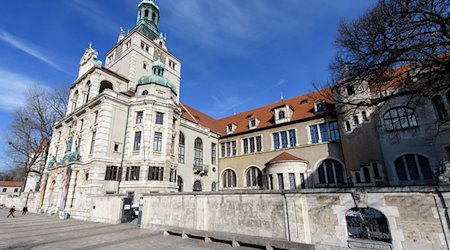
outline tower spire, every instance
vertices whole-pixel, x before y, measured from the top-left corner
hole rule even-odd
[[[142,0],[138,6],[136,29],[145,29],[148,31],[143,33],[153,40],[155,38],[159,35],[158,27],[160,15],[159,8],[156,4],[154,0]],[[152,34],[149,33],[150,30]]]

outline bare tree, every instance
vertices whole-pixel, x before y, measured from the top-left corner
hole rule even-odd
[[[54,124],[64,116],[68,95],[67,89],[58,89],[48,90],[42,87],[36,85],[30,87],[27,92],[27,100],[24,106],[17,108],[13,115],[13,119],[6,134],[7,142],[8,140],[7,154],[12,166],[22,170],[17,172],[24,174],[24,187],[28,173],[32,172],[41,175],[44,169],[44,165],[47,159],[49,142],[51,138]]]
[[[357,20],[349,22],[342,22],[336,42],[338,48],[338,52],[330,67],[333,75],[332,87],[334,87],[333,96],[336,102],[357,108],[362,107],[378,107],[393,98],[401,96],[408,98],[410,104],[413,108],[425,100],[429,100],[438,92],[449,88],[450,70],[450,16],[450,2],[446,0],[380,0],[376,5]],[[342,87],[352,85],[350,92],[354,89],[362,92],[377,93],[359,98],[349,98]]]

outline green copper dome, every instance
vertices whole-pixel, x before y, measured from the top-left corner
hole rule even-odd
[[[151,84],[155,84],[166,87],[170,88],[173,93],[177,94],[176,86],[172,83],[167,78],[163,76],[164,68],[164,64],[160,61],[158,60],[153,63],[152,69],[153,73],[152,75],[145,75],[143,76],[138,80],[137,87],[143,85]]]

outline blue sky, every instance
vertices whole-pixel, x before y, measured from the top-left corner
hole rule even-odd
[[[181,100],[186,103],[214,117],[218,118],[278,101],[281,95],[288,98],[314,90],[312,82],[323,84],[330,78],[328,66],[335,53],[334,41],[340,20],[354,20],[375,4],[375,0],[236,0],[158,0],[161,13],[160,31],[167,34],[167,45],[170,52],[182,60]],[[99,52],[100,60],[104,61],[104,55],[116,42],[120,26],[126,30],[134,28],[138,0],[45,0],[14,0],[2,5],[0,13],[0,130],[3,134],[10,121],[13,109],[24,102],[26,86],[37,84],[49,87],[70,84],[76,79],[79,61],[90,40]],[[5,142],[0,140],[0,155]]]

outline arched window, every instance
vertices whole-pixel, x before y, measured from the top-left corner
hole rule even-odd
[[[182,164],[186,163],[185,162],[185,138],[183,133],[181,132],[180,131],[179,138],[179,143],[178,158],[178,162]]]
[[[144,15],[146,18],[149,17],[149,11],[147,8],[144,12]]]
[[[112,83],[111,83],[108,81],[102,81],[100,85],[100,87],[99,94],[103,92],[105,89],[109,89],[113,90]]]
[[[389,110],[383,115],[384,125],[386,129],[386,130],[390,131],[404,129],[414,127],[418,126],[417,125],[417,123],[415,115],[413,110],[409,108],[405,107],[396,107]]]
[[[156,16],[156,15],[153,11],[152,16],[152,20],[155,20]]]
[[[388,243],[391,243],[391,237],[388,222],[386,217],[379,211],[375,209],[371,208],[352,208],[346,212],[346,221],[348,234],[349,238],[356,239],[360,239],[376,241],[380,241]]]
[[[86,84],[85,88],[86,90],[85,100],[84,103],[87,103],[88,102],[90,93],[91,85],[90,81],[89,80]]]
[[[76,90],[73,97],[72,107],[72,111],[73,111],[75,110],[77,106],[78,98],[79,95],[78,90]]]
[[[179,192],[183,192],[183,181],[182,177],[178,176],[177,179],[178,190]]]
[[[199,192],[202,191],[202,185],[200,181],[198,180],[197,179],[194,183],[193,187],[193,191],[195,192]]]
[[[212,182],[211,186],[211,190],[213,191],[217,191],[217,186],[216,182]]]
[[[248,169],[246,172],[246,186],[249,187],[262,187],[262,171],[257,167],[253,166],[249,168]]]
[[[195,140],[194,147],[194,165],[197,166],[203,166],[203,146],[202,141],[200,138],[196,138]]]
[[[343,184],[345,183],[344,174],[344,170],[342,164],[335,160],[331,159],[326,159],[320,164],[318,169],[319,181],[320,184]]]
[[[427,158],[421,155],[415,154],[405,154],[395,159],[394,163],[397,175],[399,181],[420,180],[432,180],[433,177],[429,162]]]
[[[279,111],[278,116],[279,120],[286,118],[285,117],[285,112],[283,111]]]
[[[433,104],[437,114],[439,120],[442,120],[447,117],[448,114],[445,106],[442,100],[441,96],[438,95],[432,98],[432,100]]]
[[[142,95],[148,95],[148,90],[144,90],[142,93]]]
[[[228,169],[224,171],[222,175],[223,187],[227,188],[236,187],[236,175],[234,171],[230,169]]]

